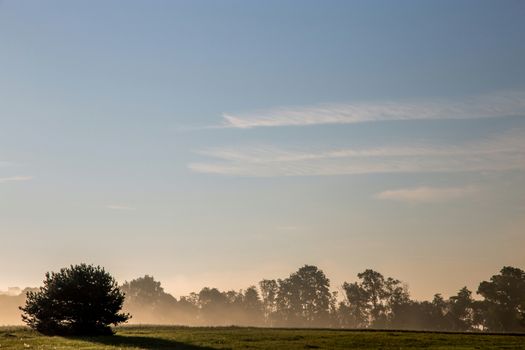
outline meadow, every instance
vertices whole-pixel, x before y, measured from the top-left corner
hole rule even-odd
[[[202,349],[423,349],[525,349],[525,335],[481,334],[422,332],[388,331],[365,331],[318,329],[281,329],[230,327],[211,327],[143,326],[125,326],[116,328],[116,336],[84,337],[54,337],[43,336],[25,327],[0,327],[0,349],[47,349],[51,350],[70,349],[95,350],[110,349],[130,350],[179,349],[197,350]]]

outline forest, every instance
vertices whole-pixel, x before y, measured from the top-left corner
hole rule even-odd
[[[290,327],[428,330],[470,332],[525,332],[525,271],[515,267],[504,266],[499,273],[480,283],[475,294],[465,286],[448,299],[437,293],[432,300],[424,301],[412,300],[406,283],[391,277],[386,277],[374,270],[368,269],[358,274],[356,281],[343,283],[338,292],[332,290],[329,279],[320,268],[310,265],[305,265],[283,279],[265,279],[243,290],[220,291],[216,288],[207,287],[178,299],[165,292],[160,282],[148,275],[124,282],[120,287],[125,294],[124,310],[132,315],[131,324],[171,324],[195,326],[230,326]],[[0,295],[0,324],[20,324],[20,314],[18,306],[24,304],[26,292],[32,290],[28,288],[18,295]]]

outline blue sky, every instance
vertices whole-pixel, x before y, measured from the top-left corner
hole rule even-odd
[[[304,263],[316,264],[331,277],[334,287],[368,267],[409,282],[414,297],[429,298],[434,292],[453,293],[465,284],[472,288],[507,264],[523,267],[525,260],[519,248],[525,244],[525,85],[524,2],[508,1],[221,1],[1,1],[0,8],[0,232],[4,241],[0,262],[4,267],[0,287],[38,285],[45,271],[81,261],[104,265],[123,281],[148,272],[163,282],[167,290],[178,296],[208,286],[241,289],[263,278],[283,277]]]

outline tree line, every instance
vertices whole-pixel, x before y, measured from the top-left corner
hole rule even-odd
[[[392,329],[459,331],[525,332],[525,272],[519,268],[504,266],[499,273],[480,283],[476,292],[479,298],[475,299],[472,292],[466,286],[447,299],[437,293],[431,301],[417,301],[411,299],[407,285],[393,277],[386,277],[370,268],[357,275],[357,281],[343,283],[339,294],[331,290],[330,281],[322,270],[315,266],[305,265],[283,279],[264,279],[254,286],[238,291],[221,291],[216,288],[205,287],[199,292],[177,299],[163,290],[161,283],[148,275],[124,283],[120,288],[125,294],[124,310],[133,315],[132,322],[145,323],[199,325],[227,325],[281,327],[379,328]]]
[[[132,314],[131,323],[175,324],[199,326],[212,325],[226,325],[280,327],[372,328],[457,331],[525,332],[525,272],[518,268],[506,266],[497,274],[479,284],[475,294],[464,286],[454,295],[447,298],[438,293],[429,301],[412,300],[406,284],[392,277],[386,277],[376,271],[368,269],[358,274],[356,281],[342,283],[337,293],[331,290],[330,281],[322,270],[313,265],[305,265],[283,279],[264,279],[256,285],[237,291],[221,291],[216,288],[206,287],[199,291],[177,299],[163,289],[160,282],[147,275],[116,286],[124,295],[124,312]],[[21,295],[0,295],[0,324],[19,324],[21,320],[19,307],[28,301],[26,294],[37,293],[39,289],[26,288]]]

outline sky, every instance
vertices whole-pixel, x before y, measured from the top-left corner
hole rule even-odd
[[[414,299],[430,299],[434,293],[454,294],[465,285],[475,291],[480,281],[488,279],[506,265],[525,268],[525,22],[525,2],[515,0],[495,1],[286,1],[20,1],[0,1],[0,239],[0,289],[40,285],[45,272],[82,262],[105,266],[120,282],[148,274],[154,276],[173,296],[185,295],[206,286],[238,290],[266,278],[284,278],[304,264],[313,264],[325,271],[335,289],[368,267],[406,282]]]

